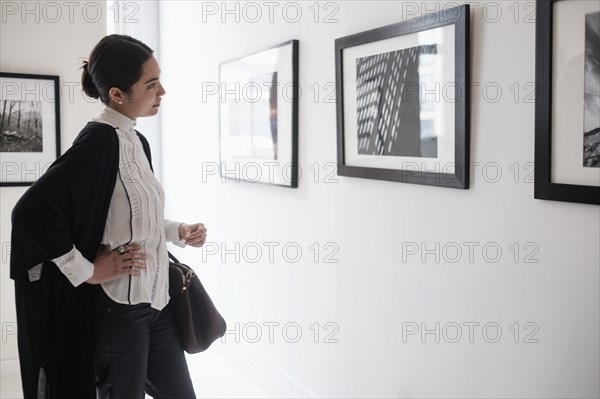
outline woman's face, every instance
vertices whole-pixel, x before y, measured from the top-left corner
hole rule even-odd
[[[166,93],[159,79],[160,75],[160,68],[158,63],[153,55],[142,65],[142,71],[140,79],[134,84],[130,93],[123,93],[123,104],[116,104],[114,108],[123,114],[134,120],[140,117],[153,116],[157,114],[160,105],[161,97]]]

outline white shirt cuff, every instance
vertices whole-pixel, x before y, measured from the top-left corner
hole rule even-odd
[[[183,223],[165,219],[164,222],[166,238],[166,241],[171,242],[177,246],[184,248],[186,245],[184,240],[179,240],[179,226]]]
[[[90,262],[73,246],[72,250],[61,256],[52,260],[73,285],[75,288],[93,276],[94,269],[94,265]]]

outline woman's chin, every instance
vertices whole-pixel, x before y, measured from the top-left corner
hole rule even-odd
[[[155,106],[152,107],[152,108],[148,110],[146,114],[144,116],[146,117],[153,116],[157,114],[159,110],[159,107]]]

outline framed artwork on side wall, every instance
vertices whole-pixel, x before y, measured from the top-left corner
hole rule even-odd
[[[534,198],[541,199],[600,205],[600,1],[537,0],[536,42],[536,99],[535,124],[535,181]]]
[[[469,141],[470,97],[469,68],[470,6],[464,5],[410,20],[339,38],[335,42],[337,94],[337,154],[339,175],[463,189],[469,188]]]
[[[0,165],[1,169],[0,186],[27,186],[34,183],[60,155],[60,118],[59,95],[59,76],[12,73],[0,72]]]
[[[298,40],[292,40],[262,51],[220,64],[220,170],[221,176],[239,181],[266,183],[295,188],[298,184]]]

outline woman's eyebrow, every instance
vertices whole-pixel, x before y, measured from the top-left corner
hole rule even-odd
[[[154,81],[156,81],[160,78],[156,77],[153,77],[155,78],[152,78],[144,83],[144,85],[148,84]]]

